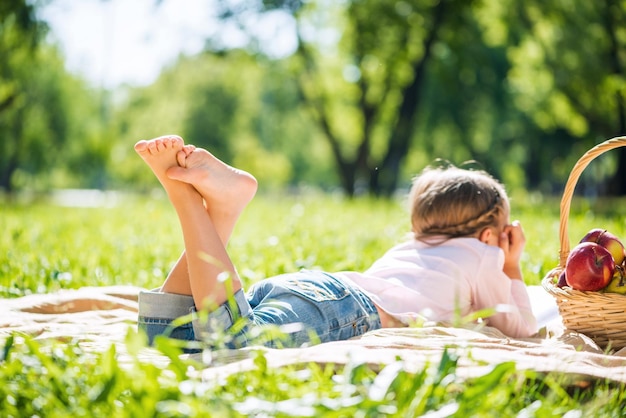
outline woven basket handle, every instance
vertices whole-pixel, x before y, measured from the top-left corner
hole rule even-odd
[[[577,162],[571,171],[565,187],[560,206],[560,229],[559,233],[560,239],[559,266],[564,267],[570,251],[570,244],[568,234],[568,219],[570,210],[571,202],[574,192],[575,187],[581,174],[591,161],[600,155],[610,150],[620,147],[626,146],[626,136],[621,136],[610,139],[595,146],[586,152]]]

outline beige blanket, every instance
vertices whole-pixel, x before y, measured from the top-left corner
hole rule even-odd
[[[474,376],[486,373],[496,364],[512,361],[521,369],[530,369],[542,372],[556,372],[576,377],[608,379],[626,383],[626,348],[610,355],[604,354],[589,338],[575,332],[563,330],[557,317],[552,319],[545,317],[547,336],[527,339],[511,339],[492,328],[471,329],[447,327],[440,324],[416,328],[384,329],[371,332],[359,338],[348,341],[327,343],[306,348],[273,350],[267,348],[266,355],[269,365],[276,367],[312,362],[342,364],[350,362],[365,362],[377,368],[401,359],[406,370],[417,371],[429,364],[437,364],[445,348],[459,354],[458,375]],[[106,349],[113,343],[119,346],[121,359],[125,355],[123,342],[129,327],[136,327],[138,287],[96,287],[2,300],[0,304],[0,339],[15,332],[27,333],[37,339],[76,340],[84,347],[95,350]],[[202,372],[206,378],[221,376],[252,368],[251,348],[220,353],[214,357],[220,361],[207,366]],[[146,349],[145,361],[165,362],[167,358],[158,354],[157,350]],[[544,306],[550,298],[541,299],[546,295],[536,294],[532,300],[541,300]],[[538,315],[551,311],[543,309]],[[539,287],[532,292],[539,292]]]

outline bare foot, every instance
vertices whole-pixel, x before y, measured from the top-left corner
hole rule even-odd
[[[202,196],[207,206],[216,206],[227,207],[237,212],[241,211],[253,197],[257,189],[257,180],[250,174],[226,164],[204,149],[187,145],[177,155],[178,166],[167,169],[167,176],[172,179],[191,184]]]
[[[167,190],[172,181],[166,174],[167,169],[177,165],[177,155],[183,148],[184,144],[181,137],[173,135],[159,137],[151,140],[142,140],[136,143],[134,147],[135,150],[152,170],[160,182]]]

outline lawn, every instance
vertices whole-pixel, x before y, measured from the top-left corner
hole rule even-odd
[[[119,366],[114,348],[101,354],[85,353],[78,345],[66,342],[43,345],[27,337],[15,336],[4,341],[0,369],[0,416],[208,416],[332,416],[494,416],[561,416],[569,411],[570,416],[620,416],[625,413],[623,387],[600,381],[583,390],[562,377],[515,370],[515,364],[503,363],[484,376],[466,382],[455,377],[456,356],[445,352],[439,363],[413,375],[391,365],[379,372],[355,363],[340,369],[313,365],[305,368],[268,368],[261,353],[255,357],[256,370],[235,375],[223,381],[208,382],[188,377],[186,370],[194,365],[179,359],[173,346],[161,347],[173,361],[165,369],[136,360],[130,368]],[[161,194],[150,197],[133,196],[111,197],[101,207],[65,207],[45,201],[3,203],[0,212],[0,296],[7,298],[82,286],[128,284],[149,288],[159,285],[183,248],[174,212]],[[300,196],[260,195],[244,213],[230,242],[229,249],[246,285],[268,276],[304,268],[322,268],[329,271],[365,269],[390,246],[402,240],[408,231],[408,217],[403,200],[346,199],[334,195],[309,193]],[[559,200],[533,195],[515,195],[512,217],[521,220],[528,240],[522,266],[527,284],[538,284],[544,274],[558,263]],[[570,235],[573,243],[593,227],[603,227],[626,239],[626,229],[618,208],[625,207],[622,201],[600,202],[575,201],[570,218]],[[136,334],[128,335],[128,351],[136,353],[142,343]]]

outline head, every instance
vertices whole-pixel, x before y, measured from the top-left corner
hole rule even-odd
[[[449,165],[445,167],[428,167],[414,179],[409,196],[411,211],[412,230],[416,239],[426,241],[430,238],[443,236],[447,238],[462,237],[475,237],[486,243],[497,245],[499,235],[509,222],[509,202],[504,187],[485,171],[464,169]]]

